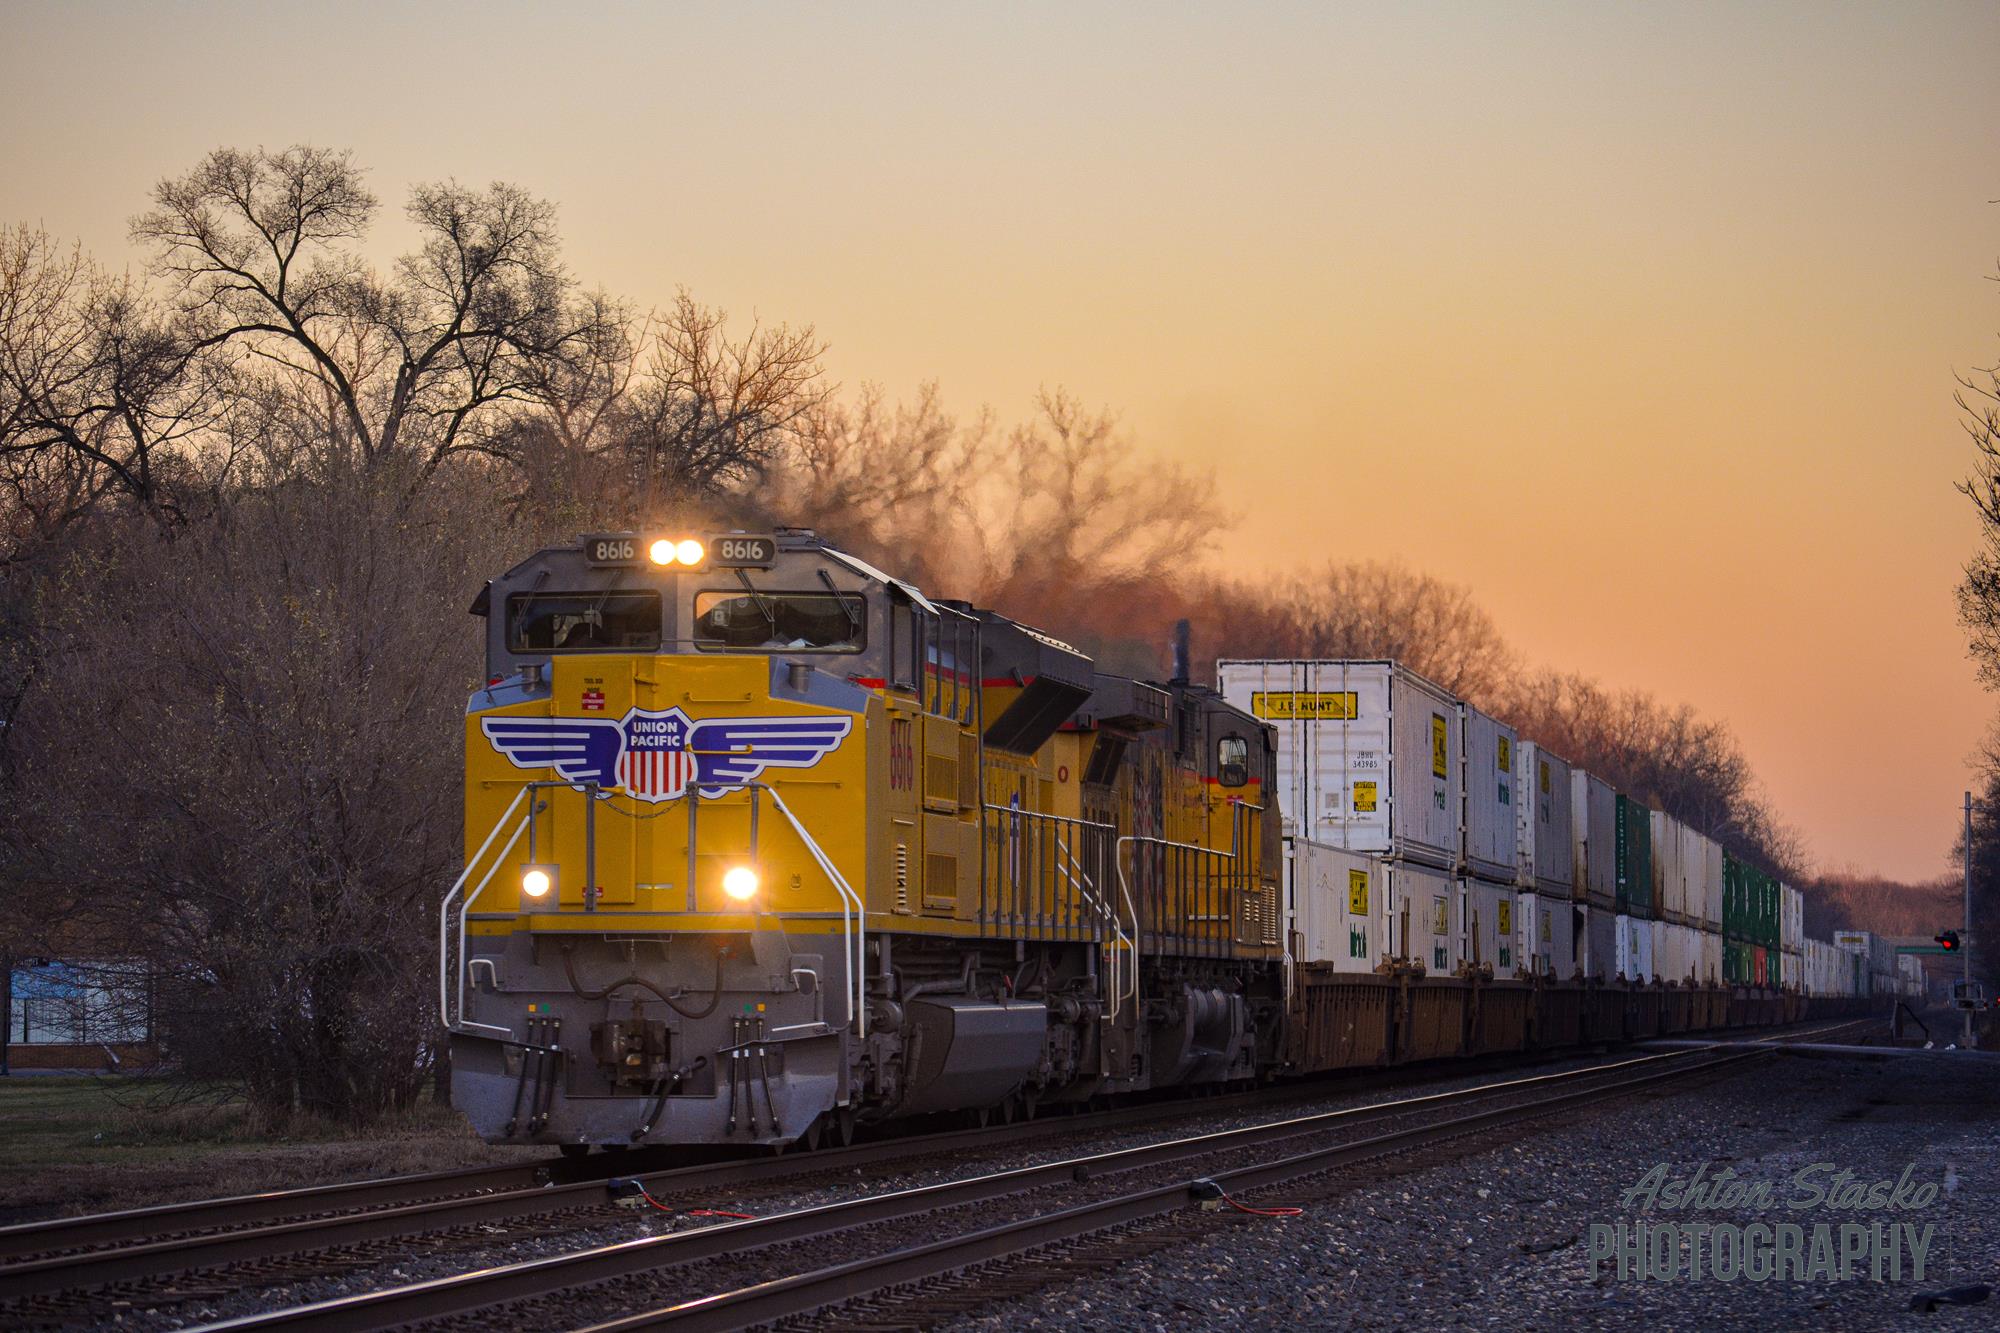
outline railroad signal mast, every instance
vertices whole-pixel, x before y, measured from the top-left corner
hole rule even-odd
[[[1959,953],[1963,959],[1960,1006],[1963,1012],[1963,1046],[1969,1050],[1975,1045],[1974,1024],[1974,1010],[1978,1002],[1973,988],[1970,944],[1971,936],[1971,907],[1974,849],[1972,821],[1973,803],[1972,792],[1964,793],[1964,861],[1963,942],[1966,947],[1960,947],[1957,938],[1947,945],[1945,937],[1954,934],[1948,931],[1939,937],[1939,943],[1950,951]]]

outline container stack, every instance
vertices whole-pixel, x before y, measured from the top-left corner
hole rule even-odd
[[[1655,961],[1659,979],[1687,986],[1702,980],[1705,954],[1702,927],[1706,904],[1704,881],[1708,840],[1665,812],[1653,812],[1651,835],[1653,853]]]
[[[1618,975],[1618,912],[1617,796],[1608,783],[1578,768],[1573,770],[1571,811],[1574,849],[1575,900],[1584,917],[1577,949],[1586,978],[1607,983]]]
[[[1757,867],[1730,854],[1724,854],[1724,910],[1725,980],[1731,985],[1756,989],[1773,987],[1772,977],[1780,968],[1771,961],[1779,951],[1780,894],[1778,881]]]
[[[1652,813],[1648,807],[1619,793],[1615,798],[1615,826],[1617,881],[1617,976],[1637,984],[1655,979],[1653,922]]]
[[[1458,883],[1464,819],[1462,738],[1457,701],[1439,686],[1395,663],[1383,661],[1227,660],[1217,663],[1217,685],[1227,701],[1270,723],[1276,734],[1275,795],[1282,809],[1289,854],[1288,910],[1301,937],[1301,960],[1359,972],[1374,971],[1379,964],[1414,960],[1433,974],[1452,975],[1464,960],[1466,920]]]
[[[1693,849],[1684,853],[1684,863],[1691,877],[1698,875],[1700,906],[1696,922],[1699,932],[1700,959],[1697,976],[1700,983],[1709,987],[1721,986],[1723,979],[1723,948],[1722,925],[1724,882],[1724,854],[1720,844],[1705,836],[1690,830],[1688,836]],[[1695,883],[1691,880],[1689,892],[1691,904],[1696,894]]]
[[[1577,926],[1584,916],[1576,868],[1576,841],[1572,814],[1574,775],[1570,763],[1531,742],[1522,744],[1519,755],[1519,904],[1524,957],[1531,971],[1561,980],[1572,980],[1581,970],[1582,954]]]
[[[1462,850],[1459,863],[1465,918],[1465,961],[1473,966],[1489,968],[1495,977],[1513,977],[1523,972],[1516,898],[1520,866],[1517,763],[1518,736],[1513,728],[1468,704],[1458,705],[1463,769]]]
[[[1787,990],[1800,990],[1803,984],[1803,952],[1804,938],[1802,893],[1789,885],[1779,884],[1779,947],[1777,971],[1772,984]]]

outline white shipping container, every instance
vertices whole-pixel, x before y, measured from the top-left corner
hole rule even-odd
[[[1496,978],[1514,977],[1522,970],[1519,914],[1516,910],[1516,888],[1476,878],[1460,881],[1463,903],[1465,938],[1462,955],[1470,964],[1489,966]]]
[[[1683,856],[1685,849],[1683,824],[1661,811],[1651,811],[1651,855],[1653,871],[1653,890],[1652,901],[1655,917],[1673,922],[1688,920],[1686,877]]]
[[[1581,960],[1576,926],[1579,912],[1565,890],[1557,895],[1523,891],[1517,897],[1524,964],[1530,971],[1562,981],[1572,980],[1580,972]]]
[[[1454,869],[1460,854],[1464,775],[1456,700],[1439,686],[1389,661],[1223,660],[1217,666],[1218,686],[1228,702],[1272,723],[1277,739],[1275,787],[1287,834],[1346,851],[1372,853]]]
[[[1573,787],[1572,767],[1564,760],[1530,741],[1520,745],[1518,772],[1519,847],[1521,870],[1517,882],[1525,889],[1571,896],[1575,880],[1575,840],[1571,814]]]
[[[1637,983],[1649,981],[1654,977],[1654,946],[1652,921],[1621,914],[1617,916],[1617,972],[1625,981]]]
[[[1698,977],[1702,985],[1709,987],[1718,987],[1722,986],[1723,960],[1723,939],[1718,930],[1703,929],[1698,932],[1700,965]]]
[[[1515,729],[1468,704],[1459,705],[1464,769],[1463,865],[1472,875],[1498,883],[1515,884],[1519,869],[1519,826],[1517,766],[1518,736]]]
[[[1700,932],[1692,926],[1671,922],[1667,924],[1668,956],[1658,962],[1661,979],[1686,986],[1698,984],[1701,961]]]
[[[1580,964],[1586,979],[1602,983],[1614,980],[1618,973],[1617,918],[1612,908],[1586,904],[1583,908],[1583,932],[1579,942]]]
[[[1608,783],[1580,769],[1574,769],[1572,776],[1572,819],[1574,835],[1574,864],[1577,898],[1608,907],[1615,905],[1617,883],[1616,794]]]
[[[1385,862],[1382,868],[1388,885],[1389,923],[1392,955],[1422,963],[1431,975],[1453,976],[1463,958],[1464,919],[1461,895],[1453,877],[1435,868],[1405,861]]]
[[[1804,937],[1803,924],[1803,896],[1800,891],[1786,884],[1780,884],[1780,942],[1782,950],[1796,952],[1801,950]]]
[[[1893,972],[1895,965],[1895,948],[1885,937],[1868,932],[1842,931],[1835,934],[1834,943],[1837,947],[1859,954],[1866,960],[1863,971],[1879,974]]]
[[[1805,968],[1803,952],[1781,950],[1778,956],[1780,968],[1779,983],[1782,990],[1796,992],[1803,991]]]
[[[1683,851],[1683,868],[1690,878],[1688,893],[1690,914],[1697,917],[1700,924],[1711,930],[1719,930],[1722,923],[1724,852],[1719,843],[1690,829],[1687,834],[1689,846]],[[1697,894],[1700,906],[1696,908]]]
[[[1297,839],[1287,839],[1287,893],[1301,962],[1329,964],[1339,972],[1371,973],[1389,951],[1389,914],[1386,875],[1378,859]]]

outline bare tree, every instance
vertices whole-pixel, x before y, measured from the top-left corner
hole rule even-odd
[[[404,478],[350,468],[238,495],[226,514],[168,537],[125,517],[106,516],[100,542],[39,585],[34,627],[45,666],[19,719],[18,769],[36,798],[2,811],[12,882],[59,887],[96,938],[123,942],[157,981],[161,1027],[188,1072],[243,1080],[261,1108],[365,1120],[414,1096],[434,1023],[429,986],[435,905],[460,855],[460,731],[465,696],[478,677],[477,623],[463,612],[465,591],[504,559],[510,538],[491,518],[498,491],[408,495]]]
[[[1959,484],[1959,490],[1971,500],[1980,518],[1982,547],[1968,562],[1957,592],[1960,618],[1970,637],[1970,651],[1988,688],[2000,688],[2000,368],[2000,364],[1957,375],[1958,387],[1954,397],[1961,414],[1961,424],[1975,447],[1974,472]]]
[[[527,400],[549,381],[548,365],[603,337],[604,306],[577,299],[560,259],[554,206],[502,182],[478,191],[449,181],[415,187],[405,210],[420,239],[386,276],[373,271],[359,252],[378,205],[348,153],[296,145],[279,152],[216,149],[191,172],[156,186],[153,209],[134,220],[134,237],[156,246],[158,271],[172,282],[203,347],[237,346],[292,383],[301,396],[322,398],[338,431],[331,444],[354,451],[366,467],[410,457],[420,482],[453,455],[484,447],[496,405]]]
[[[711,498],[761,476],[802,439],[814,412],[826,402],[832,389],[824,382],[821,358],[826,347],[811,327],[753,326],[740,339],[729,336],[727,318],[718,310],[698,304],[684,290],[654,328],[648,373],[630,392],[609,441],[631,486],[639,516],[655,520],[663,508],[693,498]]]
[[[0,231],[0,471],[17,518],[40,530],[54,531],[72,521],[107,491],[121,495],[161,522],[179,519],[191,490],[213,486],[228,464],[226,448],[218,459],[216,429],[227,411],[225,368],[220,357],[202,352],[182,321],[153,302],[131,277],[105,274],[76,248],[61,248],[46,233],[20,228]]]
[[[1681,820],[1736,852],[1796,881],[1811,871],[1803,839],[1774,815],[1737,740],[1724,723],[1704,718],[1687,705],[1670,706],[1638,690],[1614,691],[1578,675],[1529,674],[1509,696],[1503,710],[1523,734],[1598,775],[1622,791]]]
[[[1174,577],[1198,564],[1226,522],[1211,476],[1194,473],[1174,462],[1141,455],[1109,411],[1090,411],[1069,393],[1045,391],[1037,397],[1035,415],[1009,433],[1006,451],[983,481],[980,531],[986,543],[983,594],[1005,604],[1024,604],[1067,595],[1069,589],[1112,586]]]
[[[879,388],[866,387],[850,402],[826,396],[803,421],[791,452],[773,472],[759,508],[778,520],[812,526],[849,549],[929,588],[964,589],[969,564],[983,555],[976,539],[978,493],[993,465],[994,423],[988,410],[963,423],[945,408],[935,383],[923,385],[912,403],[888,404]]]

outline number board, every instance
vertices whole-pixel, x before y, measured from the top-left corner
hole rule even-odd
[[[712,565],[723,567],[748,567],[769,568],[775,563],[776,545],[775,538],[768,536],[726,535],[714,537],[709,545],[709,560]]]
[[[587,564],[594,566],[626,566],[640,563],[644,554],[642,542],[637,536],[629,534],[590,534],[583,537],[583,549]]]

